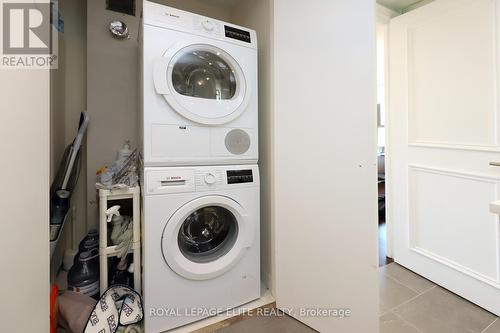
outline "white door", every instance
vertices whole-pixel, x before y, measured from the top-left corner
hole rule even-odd
[[[499,217],[489,212],[489,203],[500,198],[500,168],[488,165],[493,161],[500,161],[499,67],[499,18],[500,0],[438,0],[433,3],[393,19],[390,25],[390,95],[388,163],[388,178],[389,222],[394,225],[394,257],[395,261],[500,316],[500,286]]]
[[[320,332],[373,333],[378,332],[377,191],[376,105],[375,0],[335,1],[274,0],[273,47],[273,100],[273,156],[274,170],[269,179],[273,180],[273,215],[276,226],[275,233],[276,255],[275,294],[278,307]]]

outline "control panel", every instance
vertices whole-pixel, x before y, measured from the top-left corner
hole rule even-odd
[[[253,181],[253,173],[252,169],[247,169],[249,170],[228,170],[226,171],[227,177],[227,183],[230,184],[248,183],[252,183]]]
[[[249,31],[247,31],[225,25],[224,27],[225,29],[225,36],[228,38],[239,40],[244,42],[251,43],[251,35]]]
[[[200,16],[195,16],[197,17],[194,17],[195,30],[200,30],[204,32],[205,33],[218,35],[222,35],[222,27],[220,23],[218,21]]]
[[[203,36],[209,36],[218,39],[230,39],[237,44],[244,45],[249,45],[251,47],[257,47],[257,40],[255,31],[230,24],[225,22],[188,12],[149,1],[145,1],[143,9],[144,24],[167,28],[196,34]]]
[[[237,188],[240,186],[258,186],[259,182],[258,166],[244,166],[228,167],[220,166],[218,167],[172,167],[168,168],[156,167],[146,169],[144,174],[146,195],[152,195],[176,193],[183,193]]]

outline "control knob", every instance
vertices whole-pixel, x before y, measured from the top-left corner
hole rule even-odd
[[[214,30],[215,26],[213,22],[209,20],[203,20],[201,24],[203,28],[207,31],[211,31],[210,32]]]
[[[215,183],[216,183],[216,178],[214,174],[210,173],[209,173],[205,175],[205,182],[210,185],[211,185]]]

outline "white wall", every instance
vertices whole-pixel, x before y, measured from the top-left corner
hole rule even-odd
[[[256,30],[258,41],[258,58],[259,69],[258,73],[259,81],[259,162],[261,181],[261,265],[262,281],[274,292],[274,253],[273,249],[274,235],[274,229],[272,217],[272,203],[271,198],[273,180],[271,172],[272,172],[272,115],[271,110],[272,104],[271,91],[272,87],[271,82],[271,35],[272,1],[268,0],[256,0],[243,2],[234,7],[231,16],[231,21],[236,24]]]
[[[3,248],[1,252],[2,274],[0,291],[4,301],[0,303],[0,313],[2,313],[2,332],[48,332],[49,318],[49,209],[48,202],[50,167],[50,136],[49,132],[50,118],[50,82],[48,70],[22,70],[9,69],[0,71],[0,151],[2,155],[0,169],[3,189],[0,200],[0,211],[2,211],[0,240]]]
[[[372,0],[347,1],[343,0],[324,1],[274,0],[274,59],[273,63],[274,117],[274,184],[273,199],[275,203],[274,215],[276,227],[276,294],[278,306],[301,308],[350,308],[353,316],[342,320],[307,317],[300,318],[320,332],[376,332],[378,328],[377,240],[376,97],[375,4]]]
[[[133,146],[137,145],[138,95],[138,44],[137,37],[142,7],[142,0],[136,0],[136,15],[132,16],[106,10],[104,0],[87,0],[87,106],[91,121],[88,132],[87,147],[87,182],[88,226],[97,225],[97,205],[95,191],[95,171],[102,165],[113,161],[116,157],[116,153],[121,147],[125,140],[130,140]],[[195,12],[223,20],[228,20],[231,10],[203,0],[163,0],[158,2],[181,9]],[[108,29],[109,23],[115,19],[123,20],[128,26],[132,37],[128,40],[117,40],[112,38]]]

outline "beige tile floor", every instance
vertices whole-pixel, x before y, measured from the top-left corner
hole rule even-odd
[[[380,333],[500,333],[500,320],[494,315],[440,287],[412,272],[396,264],[393,263],[380,268]],[[283,332],[288,333],[308,333],[316,331],[287,316],[279,317],[253,317],[236,323],[216,332],[223,333],[248,333],[252,332],[265,333]]]

